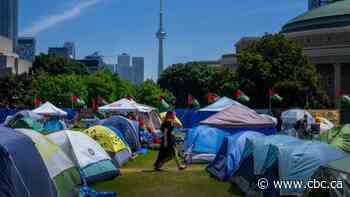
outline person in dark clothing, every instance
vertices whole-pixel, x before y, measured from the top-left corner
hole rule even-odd
[[[186,166],[180,163],[175,145],[175,141],[176,141],[175,137],[172,133],[174,129],[175,113],[173,112],[167,112],[165,120],[162,124],[161,126],[161,130],[163,134],[163,138],[160,146],[158,156],[156,161],[154,165],[155,170],[159,171],[163,165],[173,159],[175,159],[175,161],[179,170],[182,170],[186,168]]]

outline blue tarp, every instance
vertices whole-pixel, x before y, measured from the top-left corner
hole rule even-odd
[[[263,138],[265,135],[257,132],[245,131],[247,132],[240,132],[231,136],[225,137],[219,151],[216,156],[213,162],[208,165],[207,169],[210,173],[216,177],[221,180],[227,180],[233,176],[233,175],[239,168],[241,163],[245,156],[249,156],[244,154],[245,149],[246,145],[247,139],[259,138]]]
[[[123,136],[127,142],[132,151],[137,152],[141,147],[139,135],[139,129],[137,123],[136,123],[121,116],[112,116],[108,118],[103,120],[98,121],[97,124],[105,126],[111,126],[117,129],[122,132]]]
[[[32,197],[36,196],[55,197],[57,196],[54,185],[51,179],[43,160],[42,159],[31,139],[8,128],[0,127],[0,135],[1,133],[0,142],[0,196],[13,197],[21,196],[22,197]]]
[[[175,109],[176,114],[182,123],[184,128],[192,128],[196,126],[198,126],[200,121],[204,120],[217,112],[200,112],[195,109]]]

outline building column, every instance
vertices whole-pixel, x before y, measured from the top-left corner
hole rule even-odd
[[[336,105],[336,108],[340,108],[341,107],[341,103],[339,99],[337,99],[338,93],[340,91],[342,91],[341,80],[341,75],[342,77],[341,71],[342,73],[341,68],[342,65],[340,63],[336,63],[332,66],[334,66],[334,96],[336,103],[335,101]]]

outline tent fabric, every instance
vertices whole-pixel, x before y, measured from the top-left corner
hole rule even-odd
[[[123,99],[117,101],[113,103],[103,106],[99,108],[99,111],[104,112],[149,112],[153,110],[155,110],[155,108],[152,108],[152,107],[140,104],[137,103],[133,100],[123,98]]]
[[[65,123],[58,118],[51,118],[45,122],[43,126],[43,133],[50,133],[58,131],[61,131],[67,129],[67,127]]]
[[[268,127],[272,128],[274,127],[274,123],[271,119],[261,116],[255,112],[248,110],[245,109],[238,106],[232,106],[214,115],[203,121],[201,121],[201,124],[209,125],[214,127],[223,128],[243,128],[241,127],[247,128],[251,128]]]
[[[342,182],[341,186],[343,187],[341,188],[336,188],[338,187],[333,188],[323,189],[308,189],[304,191],[303,196],[306,197],[330,196],[335,197],[343,197],[350,196],[350,168],[349,164],[350,162],[350,158],[349,156],[342,159],[336,160],[329,163],[320,167],[314,174],[312,177],[312,181],[314,179],[320,181],[326,181],[329,183],[336,180]]]
[[[39,122],[31,118],[28,117],[24,118],[16,119],[13,123],[11,120],[11,123],[6,126],[8,126],[12,128],[26,129],[30,129],[41,132],[42,130],[43,132],[43,125]]]
[[[233,176],[240,166],[242,161],[245,159],[244,150],[245,152],[246,143],[248,138],[261,138],[265,135],[257,132],[247,131],[245,132],[240,132],[231,136],[225,137],[221,146],[213,162],[208,165],[207,170],[209,172],[220,180],[227,180]]]
[[[105,126],[110,126],[115,128],[122,132],[124,138],[127,142],[132,151],[136,152],[137,150],[141,148],[141,145],[139,140],[139,136],[138,125],[124,117],[120,116],[112,116],[108,118],[103,120],[98,121],[97,124]]]
[[[92,127],[83,131],[82,132],[86,134],[93,139],[99,144],[102,146],[105,151],[109,152],[116,153],[125,149],[128,149],[128,145],[124,143],[122,139],[118,136],[110,129],[106,127],[99,125]]]
[[[194,109],[175,109],[176,114],[182,123],[184,128],[192,128],[196,126],[198,126],[200,121],[204,120],[218,112],[199,111],[198,111]]]
[[[219,112],[224,110],[232,106],[238,106],[243,108],[247,110],[253,111],[253,110],[242,104],[234,100],[227,97],[221,97],[220,99],[204,108],[203,108],[198,111],[203,112]]]
[[[42,116],[34,113],[30,110],[23,110],[16,113],[16,114],[12,116],[8,116],[6,119],[4,123],[6,125],[12,125],[15,121],[16,123],[16,120],[24,118],[29,118],[34,120],[38,120],[42,119]]]
[[[51,103],[50,102],[46,102],[46,103],[37,108],[33,110],[33,113],[41,115],[52,116],[67,116],[68,114],[68,113],[58,108]]]
[[[58,196],[63,197],[76,196],[76,190],[77,186],[81,183],[78,169],[71,160],[59,147],[46,137],[39,133],[35,131],[26,129],[17,129],[17,131],[31,138],[38,150],[41,156],[42,157],[52,179],[53,180],[58,193]]]
[[[293,110],[289,110],[282,112],[281,116],[283,124],[282,122],[282,126],[284,130],[285,129],[293,128],[294,124],[299,120],[302,120],[306,114],[308,122],[308,124],[316,123],[314,118],[310,113],[305,110],[299,109],[291,109]]]
[[[46,166],[45,165],[43,160],[31,139],[24,135],[8,128],[0,127],[0,131],[1,135],[0,140],[0,196],[13,197],[31,197],[35,196],[56,197],[57,195],[56,190],[53,182],[50,177]]]
[[[178,117],[176,115],[174,125],[177,127],[181,127],[179,128],[183,127],[182,123]],[[166,117],[166,113],[168,112],[163,112],[159,114],[160,117],[162,122],[164,122]]]
[[[91,138],[85,134],[80,132],[66,130],[64,131],[58,132],[48,135],[48,138],[51,140],[63,150],[75,164],[77,166],[83,171],[84,178],[90,183],[94,181],[99,181],[104,180],[115,177],[118,173],[117,168],[113,164],[112,160],[104,149],[96,142]],[[91,177],[96,177],[99,176],[99,179],[93,178]]]
[[[324,132],[320,134],[320,141],[327,143],[333,146],[343,150],[349,153],[350,153],[350,123],[339,128],[334,128],[328,131]]]

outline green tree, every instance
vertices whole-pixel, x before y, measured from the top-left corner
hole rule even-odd
[[[235,72],[227,68],[226,69],[218,68],[213,68],[206,65],[195,63],[189,63],[187,64],[177,64],[173,65],[168,68],[162,73],[158,82],[161,88],[166,89],[173,93],[177,99],[178,103],[182,107],[187,107],[187,96],[191,95],[199,101],[201,105],[207,105],[207,96],[209,92],[213,92],[222,96],[232,96],[234,91],[238,86],[236,78]]]
[[[32,104],[33,102],[33,90],[31,86],[31,82],[32,80],[31,76],[27,75],[11,75],[0,78],[0,94],[1,100],[0,105],[2,106],[19,107],[24,107]]]
[[[64,57],[52,55],[42,54],[40,54],[40,55],[36,57],[35,61],[34,61],[32,69],[31,68],[32,73],[46,72],[50,75],[71,74],[80,74],[78,75],[88,74],[87,68],[84,64],[74,61],[75,60],[65,59]]]
[[[136,87],[136,95],[135,95],[137,102],[138,102],[155,107],[160,108],[158,109],[162,108],[162,106],[160,102],[160,98],[162,97],[166,99],[168,102],[176,98],[169,91],[161,89],[159,85],[157,84],[152,80],[146,80],[146,81]]]
[[[308,62],[307,58],[303,54],[303,48],[293,41],[288,39],[283,34],[276,34],[274,35],[266,35],[257,41],[250,47],[238,54],[238,59],[240,66],[237,72],[240,82],[240,88],[244,90],[252,99],[251,101],[255,106],[253,107],[268,107],[268,92],[270,88],[274,88],[284,99],[284,103],[290,106],[306,106],[308,101],[310,101],[309,106],[318,105],[320,104],[327,105],[327,98],[320,87],[319,75],[317,72],[316,67]],[[311,98],[316,98],[321,99],[319,103],[313,103],[314,99]]]

